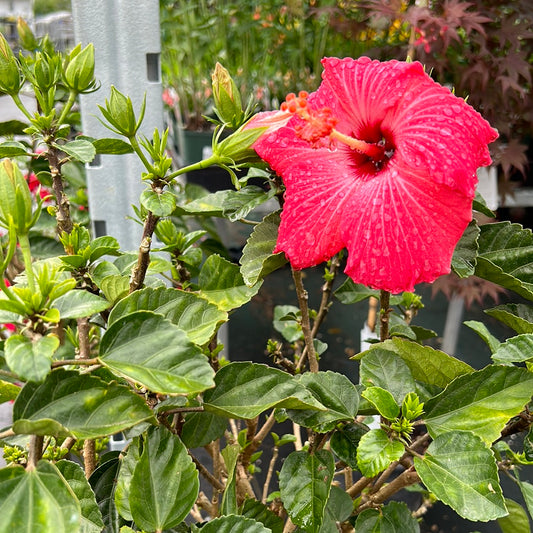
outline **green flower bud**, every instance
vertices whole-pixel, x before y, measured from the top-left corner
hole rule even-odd
[[[18,94],[22,85],[22,81],[18,65],[14,55],[9,45],[3,35],[0,32],[0,91],[13,95]]]
[[[64,73],[64,80],[66,85],[72,90],[78,93],[90,92],[96,89],[96,82],[94,78],[94,70],[95,66],[94,53],[94,45],[91,43],[81,50],[81,44],[78,44],[71,52],[67,58],[66,67]]]
[[[106,98],[105,107],[98,106],[104,116],[112,127],[112,130],[127,137],[133,137],[140,126],[144,116],[146,99],[144,99],[141,108],[139,121],[136,119],[131,98],[124,95],[113,86],[111,86],[111,94],[108,101]]]
[[[239,127],[242,123],[244,115],[240,94],[234,81],[227,70],[221,64],[217,62],[212,77],[212,87],[216,113],[223,123],[234,128]]]
[[[33,225],[38,217],[40,209],[32,216],[32,197],[28,185],[16,163],[8,159],[4,159],[0,164],[0,224],[7,229],[12,224],[18,236],[27,234],[29,230]]]
[[[19,36],[19,38],[22,48],[29,51],[34,51],[38,47],[38,43],[32,31],[24,19],[18,16],[17,23],[17,29]]]
[[[59,66],[59,60],[58,56],[45,56],[38,52],[37,52],[33,69],[33,75],[36,85],[43,91],[48,91],[51,87],[55,85],[59,78],[60,71]]]
[[[215,143],[213,150],[213,154],[225,159],[229,159],[235,164],[254,162],[261,161],[252,147],[256,140],[265,132],[265,128],[259,128],[243,129],[241,128],[223,140],[219,143]]]

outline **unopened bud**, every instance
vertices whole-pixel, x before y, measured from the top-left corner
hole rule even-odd
[[[109,100],[106,99],[106,107],[98,106],[104,116],[116,132],[127,137],[132,137],[138,129],[144,116],[145,104],[145,98],[141,107],[140,117],[137,121],[133,107],[133,105],[130,97],[123,94],[111,85],[111,94]]]
[[[91,91],[96,88],[96,82],[94,78],[94,70],[95,66],[94,53],[94,45],[91,43],[82,49],[80,43],[72,50],[67,59],[67,63],[64,75],[64,80],[67,86],[75,92],[80,93]]]
[[[27,234],[34,222],[32,215],[32,199],[29,187],[20,170],[17,165],[8,159],[4,159],[0,164],[0,224],[7,229],[12,223],[15,230],[18,235]]]
[[[215,110],[218,116],[223,123],[234,128],[240,127],[244,116],[241,99],[237,86],[227,70],[221,64],[217,62],[215,69],[212,75],[212,82],[213,94],[215,105]]]
[[[38,43],[32,31],[26,22],[23,18],[19,17],[17,21],[17,29],[19,36],[19,38],[22,48],[29,51],[34,51],[38,47]]]
[[[256,153],[252,147],[255,142],[264,132],[265,128],[254,128],[250,129],[241,129],[232,134],[219,143],[214,146],[214,153],[222,158],[228,158],[236,164],[260,161]]]
[[[11,95],[18,94],[22,85],[22,81],[18,65],[14,55],[9,45],[3,35],[0,32],[0,91],[4,92]]]

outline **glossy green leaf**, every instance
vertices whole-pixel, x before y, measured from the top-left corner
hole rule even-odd
[[[104,526],[101,514],[95,499],[95,496],[90,485],[85,476],[83,469],[76,463],[66,460],[61,460],[56,463],[56,467],[67,482],[79,501],[81,509],[81,524],[80,533],[100,533]]]
[[[51,363],[53,355],[58,348],[60,343],[58,337],[53,335],[48,335],[37,339],[33,341],[27,337],[19,334],[9,336],[5,343],[5,354],[6,362],[12,372],[18,375],[24,380],[39,382],[44,380],[51,370]]]
[[[96,153],[103,154],[122,154],[133,153],[133,149],[131,145],[127,142],[121,139],[113,138],[102,138],[100,139],[95,139],[92,143],[95,148]]]
[[[201,528],[202,533],[272,533],[272,530],[265,527],[262,523],[246,517],[238,515],[228,515],[211,520]]]
[[[361,437],[358,448],[357,455],[357,462],[358,468],[365,477],[373,477],[388,467],[394,461],[400,459],[404,452],[404,447],[402,443],[396,440],[391,440],[385,431],[381,429],[373,429]]]
[[[24,134],[24,130],[28,127],[28,123],[13,119],[15,120],[4,121],[0,123],[0,136],[3,137],[11,135],[20,135]]]
[[[533,299],[533,236],[530,229],[524,229],[522,226],[505,221],[481,226],[481,233],[478,241],[479,247],[479,255],[476,267],[476,275],[514,291],[529,300]]]
[[[465,321],[464,324],[478,334],[483,341],[487,344],[491,352],[494,353],[498,349],[500,345],[500,341],[494,336],[490,332],[484,323],[477,321]]]
[[[327,371],[328,372],[305,373],[296,379],[327,409],[326,411],[306,410],[286,410],[290,419],[305,427],[311,427],[320,432],[326,432],[334,429],[338,421],[345,420],[353,420],[356,416],[359,404],[359,395],[353,383],[343,374]]]
[[[215,388],[207,391],[204,396],[204,406],[206,410],[222,415],[237,418],[254,418],[268,409],[275,407],[281,407],[297,409],[326,409],[313,396],[309,391],[292,376],[282,371],[265,365],[246,362],[235,362],[222,367],[217,373],[215,379]]]
[[[375,297],[379,299],[379,290],[371,289],[364,285],[355,283],[349,277],[334,293],[339,301],[344,304],[353,304],[364,300],[370,297]]]
[[[530,517],[533,518],[533,486],[531,483],[524,481],[519,481],[520,489],[528,510]]]
[[[86,317],[90,317],[107,309],[111,305],[106,299],[84,290],[72,290],[61,296],[54,301],[53,307],[59,310],[61,319],[79,318]]]
[[[425,404],[425,421],[431,435],[435,437],[449,431],[460,430],[471,431],[489,444],[498,438],[502,429],[510,418],[520,413],[526,403],[530,400],[533,387],[533,374],[522,368],[503,366],[489,366],[484,369],[458,378],[451,383],[443,392]]]
[[[353,503],[351,498],[344,490],[332,484],[329,497],[326,505],[323,523],[322,524],[319,533],[338,533],[336,522],[343,522],[352,514],[353,508]]]
[[[72,490],[54,465],[45,461],[40,461],[34,470],[25,470],[21,465],[0,469],[0,531],[7,532],[37,532],[72,533],[80,531],[81,519],[81,508]]]
[[[491,218],[495,218],[495,213],[489,209],[484,198],[482,196],[477,190],[475,196],[473,203],[473,210],[477,211]]]
[[[415,457],[414,462],[416,470],[426,487],[440,500],[451,507],[461,516],[470,520],[489,521],[506,515],[507,511],[499,484],[497,464],[492,452],[486,446],[480,438],[467,431],[456,431],[439,435],[430,445],[423,458]]]
[[[115,256],[120,255],[119,247],[120,248],[118,241],[113,237],[106,235],[95,238],[91,241],[88,246],[89,256],[89,262],[92,263],[98,259],[105,255],[111,255]]]
[[[368,387],[360,394],[376,407],[381,416],[389,420],[393,420],[399,416],[400,410],[399,406],[390,392],[380,387]]]
[[[472,220],[465,230],[461,238],[458,242],[453,253],[451,266],[453,271],[461,278],[465,278],[474,274],[477,258],[478,245],[477,242],[479,236],[480,230],[475,220]]]
[[[185,415],[185,422],[182,427],[181,438],[185,445],[189,448],[198,448],[206,445],[223,436],[228,423],[227,419],[208,412],[198,412],[194,413],[189,413]]]
[[[236,489],[236,470],[237,462],[241,449],[240,444],[229,444],[222,450],[221,454],[224,460],[227,474],[226,487],[223,493],[220,511],[222,515],[238,514],[237,496]]]
[[[515,363],[528,361],[533,358],[533,334],[522,334],[517,336],[510,338],[505,342],[500,344],[497,350],[491,356],[496,363]]]
[[[425,383],[443,388],[454,379],[458,376],[472,372],[473,368],[469,365],[441,351],[432,348],[428,346],[423,346],[405,339],[396,338],[372,346],[365,352],[359,355],[355,358],[361,358],[372,352],[384,350],[393,352],[397,355],[402,358],[409,368],[414,379]],[[387,386],[379,385],[389,390]],[[372,385],[378,385],[376,382]]]
[[[256,226],[248,239],[243,251],[240,259],[241,267],[241,273],[246,284],[251,287],[260,280],[270,273],[286,264],[287,260],[284,253],[273,254],[272,252],[276,243],[280,219],[280,212],[275,212],[268,215]]]
[[[101,463],[89,478],[89,482],[95,494],[98,507],[101,513],[105,528],[105,533],[118,533],[124,522],[118,514],[115,504],[114,496],[117,480],[117,474],[119,466],[118,451],[113,454],[106,454],[112,458],[107,459],[103,458]]]
[[[163,426],[156,428],[150,428],[143,443],[143,451],[139,461],[135,467],[130,488],[130,507],[133,518],[136,525],[148,531],[162,530],[170,528],[181,522],[189,512],[197,499],[199,488],[198,472],[185,447],[178,437],[172,434]]]
[[[81,439],[96,438],[116,433],[152,418],[152,413],[145,403],[143,399],[127,388],[113,383],[107,383],[92,375],[81,375],[74,371],[66,371],[61,369],[51,372],[42,384],[27,383],[20,392],[13,406],[14,433],[28,434],[51,435],[62,437],[71,436]]]
[[[420,533],[420,528],[418,522],[412,515],[406,504],[402,502],[392,501],[379,509],[368,509],[359,514],[355,524],[357,533]]]
[[[135,468],[140,458],[139,443],[139,438],[135,437],[130,443],[124,456],[120,457],[120,461],[114,494],[114,501],[116,509],[122,518],[132,521],[133,519],[131,512],[129,500],[131,481]]]
[[[137,311],[121,318],[112,324],[101,339],[99,360],[113,371],[142,384],[152,391],[167,394],[188,394],[201,392],[213,386],[214,373],[206,358],[198,347],[192,344],[184,332],[162,316],[149,311]]]
[[[184,331],[192,342],[199,345],[203,345],[211,339],[219,325],[227,320],[228,316],[226,312],[221,310],[215,305],[210,303],[195,293],[164,287],[155,288],[147,288],[135,291],[118,302],[109,315],[108,325],[113,324],[118,318],[139,310],[149,310],[162,315]]]
[[[103,293],[106,299],[112,304],[116,303],[119,300],[127,295],[129,291],[129,277],[117,274],[108,276],[99,282],[97,284]]]
[[[522,506],[513,500],[506,498],[504,502],[510,515],[502,517],[497,520],[502,532],[503,533],[531,533],[529,520],[526,512]]]
[[[216,305],[223,311],[229,311],[239,307],[251,300],[259,290],[261,283],[257,283],[252,287],[248,287],[245,283],[241,274],[238,266],[213,253],[205,262],[199,274],[198,282],[202,296],[212,303]]]
[[[311,455],[305,451],[294,451],[286,458],[280,471],[279,480],[281,499],[293,523],[309,531],[318,531],[323,521],[326,506],[329,496],[335,467],[333,456],[328,450],[320,450]]]
[[[274,329],[280,333],[286,341],[291,343],[303,338],[303,333],[300,321],[301,314],[298,307],[291,305],[277,305],[274,309],[274,314],[273,325]]]
[[[331,450],[338,456],[340,460],[347,464],[351,469],[357,469],[357,450],[360,440],[369,430],[367,426],[361,423],[356,422],[347,424],[344,426],[335,430],[330,440]]]
[[[6,381],[0,380],[0,404],[4,403],[8,401],[15,400],[21,389],[20,387],[12,383]]]
[[[240,511],[241,515],[247,518],[250,518],[262,524],[273,533],[282,533],[284,528],[284,521],[264,504],[254,499],[250,498],[251,499],[246,499]]]
[[[170,216],[176,207],[176,200],[174,194],[169,191],[164,191],[159,193],[151,189],[146,189],[141,193],[140,200],[143,207],[152,212],[155,216],[162,217]]]
[[[487,310],[484,312],[497,319],[511,328],[515,330],[518,334],[529,333],[533,333],[533,306],[525,304],[516,304],[513,303],[501,305]]]
[[[0,158],[9,158],[27,155],[29,156],[29,149],[23,144],[17,141],[8,141],[6,142],[0,143]]]
[[[90,163],[94,158],[96,154],[95,148],[91,142],[83,139],[77,139],[62,145],[57,145],[57,147],[70,156],[80,162],[85,163]]]
[[[416,385],[408,365],[394,352],[383,349],[367,350],[361,362],[360,371],[360,382],[367,387],[377,386],[390,392],[397,404],[401,404],[406,394],[415,391]]]

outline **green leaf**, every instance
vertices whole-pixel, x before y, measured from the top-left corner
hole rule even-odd
[[[127,449],[127,453],[121,458],[116,483],[114,490],[114,501],[116,509],[121,516],[125,519],[131,521],[133,520],[130,507],[129,499],[132,475],[140,458],[139,443],[140,439],[137,437],[132,440]]]
[[[149,310],[162,315],[184,331],[192,342],[199,345],[203,345],[211,339],[217,328],[221,323],[227,321],[228,314],[194,293],[181,290],[163,287],[155,288],[147,288],[135,291],[117,303],[109,315],[108,325],[113,324],[118,318],[139,310]]]
[[[229,311],[239,307],[251,300],[252,297],[256,295],[262,283],[257,283],[252,287],[246,286],[238,266],[213,253],[205,262],[200,272],[198,281],[202,296],[210,302],[216,305],[223,311]]]
[[[28,127],[28,124],[18,120],[11,120],[5,121],[0,123],[0,137],[5,137],[11,135],[20,135],[24,134],[24,130]]]
[[[352,304],[357,303],[371,297],[379,298],[379,291],[371,289],[364,285],[355,283],[349,277],[334,293],[339,301],[344,304]]]
[[[129,290],[129,277],[121,275],[111,275],[106,277],[97,284],[104,294],[105,298],[111,303],[113,304],[128,294]]]
[[[58,348],[60,343],[57,336],[51,335],[39,338],[33,341],[27,337],[18,334],[12,335],[5,341],[5,354],[6,362],[10,369],[24,380],[38,382],[42,382],[51,370],[51,363],[53,355]]]
[[[140,200],[143,207],[152,212],[155,216],[162,217],[170,216],[176,207],[176,200],[174,194],[169,191],[164,191],[159,193],[151,189],[146,189],[141,193]]]
[[[526,512],[522,506],[513,500],[506,498],[504,502],[510,515],[502,517],[497,520],[502,532],[503,533],[531,533],[528,516]]]
[[[347,464],[351,469],[357,469],[357,450],[360,440],[369,430],[367,426],[361,423],[356,422],[347,424],[341,428],[336,429],[331,438],[330,442],[331,450],[338,456],[340,460]]]
[[[72,290],[56,299],[53,303],[53,307],[59,310],[61,319],[66,319],[88,317],[105,310],[110,306],[110,302],[101,297],[84,290]]]
[[[21,390],[13,406],[13,432],[23,434],[51,435],[60,437],[73,436],[80,439],[96,438],[113,434],[153,418],[152,413],[141,397],[131,391],[127,387],[105,382],[94,376],[88,375],[81,375],[76,372],[59,369],[50,373],[42,384],[28,383]]]
[[[299,318],[301,315],[298,307],[291,305],[277,305],[274,309],[274,316],[273,325],[274,329],[280,333],[286,341],[291,343],[303,338],[303,333]]]
[[[362,384],[368,387],[377,386],[390,392],[397,404],[401,404],[406,394],[415,391],[416,386],[410,370],[407,364],[396,353],[383,349],[378,350],[368,350],[362,360],[360,370],[360,380]]]
[[[440,500],[451,507],[462,517],[474,521],[489,521],[506,515],[507,511],[499,484],[497,464],[492,452],[488,449],[480,438],[467,431],[456,431],[439,435],[430,445],[423,458],[415,457],[414,462],[416,470],[426,487]]]
[[[533,306],[522,304],[512,304],[501,305],[491,309],[485,310],[485,313],[495,318],[515,330],[518,334],[527,333],[533,333]]]
[[[396,440],[391,440],[385,431],[381,429],[372,429],[360,438],[357,454],[357,462],[358,468],[365,477],[374,477],[389,466],[392,462],[400,459],[404,452],[404,447],[402,443]]]
[[[477,321],[465,321],[464,324],[478,334],[483,341],[487,344],[491,352],[494,353],[498,349],[500,345],[500,341],[494,336],[490,332],[484,323]]]
[[[237,514],[238,512],[237,498],[236,489],[236,467],[241,448],[239,444],[228,445],[222,450],[221,454],[224,460],[227,474],[226,487],[223,494],[220,511],[222,515]]]
[[[139,311],[125,316],[112,324],[103,336],[100,346],[99,360],[111,370],[140,383],[152,391],[167,394],[186,394],[199,393],[213,386],[214,373],[206,358],[198,347],[192,344],[184,332],[162,316],[149,311]]]
[[[418,522],[412,515],[406,504],[402,502],[392,501],[379,509],[367,509],[358,515],[355,525],[357,533],[420,533],[420,528]]]
[[[268,215],[257,225],[254,228],[244,247],[240,260],[241,266],[241,273],[246,284],[251,287],[260,280],[264,279],[267,275],[286,264],[287,260],[284,253],[273,254],[272,252],[276,243],[280,218],[280,212],[275,212]]]
[[[11,383],[6,381],[0,380],[0,404],[16,399],[16,398],[19,393],[21,389],[20,387]]]
[[[263,524],[252,519],[237,515],[228,515],[211,520],[201,528],[201,533],[272,533],[272,529],[267,529]]]
[[[246,362],[235,362],[222,367],[217,373],[215,379],[215,388],[207,391],[204,396],[204,406],[206,410],[225,416],[252,419],[269,408],[277,407],[325,410],[323,406],[311,395],[309,391],[292,376],[280,370],[269,367],[265,365]]]
[[[497,350],[491,356],[495,363],[515,363],[528,361],[533,358],[533,334],[522,334],[517,336],[510,338],[505,342],[500,344]]]
[[[485,200],[480,193],[476,190],[475,197],[473,204],[473,210],[481,213],[491,218],[495,218],[495,213],[491,210],[488,207]]]
[[[182,428],[181,439],[188,448],[198,448],[206,445],[223,436],[228,423],[227,419],[208,412],[198,412],[196,413],[188,413],[185,417],[185,422]]]
[[[118,533],[123,522],[120,518],[117,511],[114,500],[114,496],[117,480],[117,474],[119,466],[118,452],[115,452],[111,459],[102,459],[101,463],[89,478],[89,482],[94,492],[99,509],[101,513],[105,528],[105,533]]]
[[[89,243],[88,247],[90,252],[89,257],[89,262],[92,263],[104,255],[120,255],[119,246],[120,248],[118,241],[113,237],[105,235],[96,238]]]
[[[45,461],[39,461],[36,469],[26,470],[20,466],[4,468],[0,470],[0,531],[8,532],[35,531],[43,532],[48,531],[56,533],[71,533],[80,531],[81,511],[80,506],[73,492],[54,465]]]
[[[178,437],[172,434],[164,426],[156,428],[150,428],[144,441],[142,454],[136,466],[131,480],[130,493],[130,508],[135,524],[141,528],[150,531],[167,529],[177,525],[185,518],[194,504],[198,495],[199,487],[198,472],[185,447]]]
[[[311,455],[305,451],[294,451],[284,461],[279,477],[281,499],[293,523],[309,531],[318,531],[323,521],[326,506],[329,496],[335,468],[333,456],[328,450],[320,450]]]
[[[353,503],[351,498],[343,489],[332,484],[329,497],[326,505],[323,523],[322,524],[319,533],[327,533],[331,532],[336,533],[339,531],[335,522],[343,522],[352,514],[353,508]]]
[[[524,481],[519,481],[520,489],[528,510],[530,517],[533,517],[533,486],[531,483]]]
[[[95,496],[89,483],[86,478],[82,468],[76,463],[66,460],[61,460],[56,463],[56,467],[67,482],[80,503],[81,509],[81,533],[100,533],[104,525],[101,514],[95,499]]]
[[[62,145],[56,145],[57,149],[58,148],[73,158],[83,163],[90,163],[94,158],[96,154],[95,148],[91,142],[83,139],[78,139],[66,143]]]
[[[397,355],[402,358],[409,368],[414,379],[424,383],[437,386],[443,388],[454,379],[458,376],[472,372],[473,368],[467,364],[439,350],[435,350],[428,346],[423,346],[405,339],[396,338],[371,346],[369,350],[358,355],[357,358],[365,357],[368,354],[381,350],[394,352]],[[380,385],[384,388],[389,389]]]
[[[345,420],[353,420],[356,416],[359,404],[359,395],[353,383],[343,374],[327,371],[328,372],[305,373],[296,379],[323,405],[327,408],[327,411],[305,410],[286,410],[290,419],[305,427],[313,427],[316,431],[324,433],[335,428],[338,421]]]
[[[266,505],[254,499],[246,499],[241,509],[240,514],[245,517],[252,519],[262,524],[273,533],[282,533],[284,526],[283,520],[269,509]]]
[[[480,229],[478,262],[476,266],[476,275],[514,291],[529,300],[533,299],[533,236],[530,229],[525,229],[521,226],[506,221],[497,223],[483,225]]]
[[[133,153],[134,150],[130,144],[121,139],[113,138],[102,138],[100,139],[95,139],[92,143],[95,149],[97,154],[124,154]]]
[[[449,431],[460,430],[471,431],[489,444],[498,438],[502,429],[510,418],[519,414],[526,403],[530,400],[533,387],[533,375],[526,370],[521,368],[502,366],[489,366],[484,369],[458,378],[451,383],[442,393],[428,401],[424,407],[426,414],[425,419],[429,432],[434,437]]]
[[[8,158],[22,156],[26,155],[30,155],[27,147],[23,144],[19,142],[15,141],[8,141],[6,142],[0,143],[0,158]]]
[[[400,408],[390,392],[380,387],[368,387],[360,394],[376,407],[381,416],[389,420],[393,420],[399,416]]]
[[[461,238],[456,245],[452,258],[451,266],[454,272],[461,278],[465,278],[474,274],[477,258],[478,247],[477,240],[480,234],[480,230],[475,220],[472,220],[465,230]]]

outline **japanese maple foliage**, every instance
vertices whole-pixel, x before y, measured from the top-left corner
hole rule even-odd
[[[349,252],[346,272],[355,282],[392,292],[411,291],[416,283],[434,281],[439,275],[449,272],[453,250],[471,218],[471,208],[477,182],[476,169],[491,163],[487,145],[497,138],[497,133],[475,110],[427,75],[420,63],[325,58],[322,85],[306,101],[307,115],[297,112],[287,121],[280,120],[280,113],[273,115],[272,128],[255,143],[254,148],[283,179],[286,190],[279,234],[275,251],[284,251],[294,268],[300,269],[319,264],[346,247]],[[325,109],[336,119],[336,127],[322,141],[310,140],[309,126],[323,133],[316,122]],[[267,118],[260,116],[262,126]],[[360,140],[363,147],[354,147]]]

